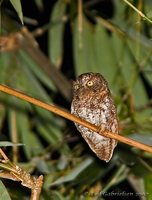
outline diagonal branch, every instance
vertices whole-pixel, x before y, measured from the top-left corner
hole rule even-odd
[[[99,135],[100,133],[101,135],[99,127],[92,124],[71,114],[67,112],[60,108],[56,107],[57,106],[47,104],[39,100],[29,96],[20,92],[3,85],[0,85],[0,91],[4,92],[11,95],[26,101],[38,106],[44,109],[52,112],[56,114],[72,121],[80,124],[98,133]],[[102,133],[102,135],[106,137],[115,139],[119,141],[129,145],[140,149],[148,152],[152,153],[152,147],[136,141],[114,133],[107,131],[109,132],[106,132]]]

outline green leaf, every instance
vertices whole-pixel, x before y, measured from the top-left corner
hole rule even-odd
[[[62,61],[63,51],[62,53],[63,47],[63,37],[64,23],[63,18],[65,14],[66,5],[65,1],[61,0],[58,0],[53,9],[53,12],[51,18],[51,23],[55,23],[50,27],[49,32],[49,46],[48,44],[49,52],[49,56],[52,62],[53,63],[57,66],[60,66]]]
[[[95,162],[95,161],[93,162],[84,170],[79,174],[71,184],[76,184],[81,185],[88,184],[86,185],[92,184],[98,179],[104,177],[105,175],[109,170],[110,164],[105,170],[105,167],[100,164],[100,162]],[[86,175],[87,173],[87,177]]]
[[[132,134],[128,137],[138,141],[147,145],[152,146],[152,135],[149,133],[150,134],[146,133],[148,134],[144,133],[144,134],[143,134],[136,133]]]
[[[120,145],[120,149],[119,147],[116,152],[116,156],[125,164],[129,166],[131,166],[131,170],[133,174],[140,177],[144,177],[145,175],[150,173],[151,171],[152,173],[152,168],[148,162],[144,161],[144,159],[140,158],[137,153],[133,152],[128,146],[124,145]]]
[[[99,20],[97,24],[95,27],[95,33],[94,37],[95,47],[95,58],[97,61],[97,72],[99,72],[104,75],[104,76],[108,81],[108,82],[112,87],[112,83],[113,83],[115,78],[118,74],[118,69],[117,62],[115,54],[115,49],[112,44],[112,39],[113,35],[110,36],[105,28],[104,29],[100,23],[99,23],[100,21]]]
[[[57,185],[61,185],[59,184],[65,183],[71,181],[72,181],[84,170],[93,162],[93,159],[89,158],[88,158],[83,161],[76,167],[70,172],[66,175],[61,177],[52,183],[50,183],[50,186]]]
[[[29,69],[30,70],[34,73],[39,80],[51,90],[53,90],[55,93],[56,89],[53,83],[40,67],[31,59],[31,57],[24,52],[22,51],[20,51],[20,58],[22,62],[26,63]]]
[[[66,196],[64,199],[64,196],[61,195],[65,195],[60,193],[62,192],[55,190],[44,190],[44,192],[42,192],[41,199],[42,200],[51,200],[49,199],[54,200],[67,200]]]
[[[133,89],[132,93],[134,97],[134,101],[136,106],[144,105],[144,104],[148,103],[148,96],[147,94],[144,86],[140,79],[141,78],[138,78],[133,88]]]
[[[30,127],[27,116],[21,113],[16,113],[17,125],[18,131],[20,135],[21,139],[21,141],[25,144],[24,149],[25,152],[28,159],[29,157],[29,160],[32,156],[32,154],[29,147],[30,147],[30,132],[29,125]],[[34,144],[33,145],[34,147]]]
[[[37,127],[40,135],[48,142],[51,144],[55,145],[59,143],[58,142],[62,140],[62,135],[60,130],[54,127],[54,129],[52,125],[50,125],[46,127],[46,125],[41,124],[40,123]]]
[[[9,193],[8,193],[6,188],[2,182],[1,180],[0,183],[0,199],[3,200],[11,200]]]
[[[35,96],[35,97],[39,95],[40,98],[45,100],[50,101],[50,98],[46,91],[44,90],[40,83],[34,75],[35,74],[31,73],[31,70],[23,64],[22,65],[22,71],[23,69],[22,73],[24,74],[23,78],[25,79],[24,85],[25,83],[25,87],[28,91],[26,92],[28,92]]]
[[[130,69],[128,75],[128,80],[130,80],[129,83],[129,87],[133,90],[132,93],[134,97],[135,105],[138,106],[145,104],[148,102],[148,96],[146,92],[144,84],[141,79],[139,73],[141,67],[140,60],[144,60],[142,59],[144,58],[140,59],[140,54],[141,52],[143,56],[144,54],[144,48],[141,48],[141,45],[136,42],[128,42],[128,45],[126,49],[126,53],[129,61],[130,60],[131,61],[130,66],[130,68],[128,65],[127,69],[131,68]],[[145,65],[144,66],[145,68]]]
[[[147,174],[149,175],[145,176],[144,180],[145,186],[145,195],[147,200],[151,200],[152,198],[152,174]]]
[[[89,71],[94,72],[98,70],[97,67],[97,65],[95,57],[95,53],[94,51],[95,49],[94,44],[95,46],[94,39],[94,33],[93,35],[94,29],[92,28],[94,28],[85,17],[83,17],[82,32],[79,31],[79,26],[77,17],[74,22],[73,28],[74,34],[73,32],[74,38],[74,50],[75,66],[76,74],[78,75]]]
[[[79,74],[86,72],[98,72],[103,74],[111,84],[113,80],[117,73],[117,66],[113,47],[111,41],[111,39],[107,32],[102,26],[99,22],[95,25],[93,25],[84,17],[83,16],[82,32],[79,31],[79,26],[77,18],[74,23],[74,50],[76,73]]]
[[[17,144],[7,141],[1,141],[0,143],[0,147],[14,146],[23,146],[25,144],[17,143]]]
[[[31,159],[33,155],[37,155],[42,152],[42,148],[43,149],[39,140],[35,135],[30,129],[30,121],[29,121],[27,116],[24,114],[20,113],[16,113],[17,122],[17,126],[20,134],[21,140],[25,145],[24,146],[24,150],[26,155],[28,159]]]
[[[10,0],[10,1],[17,13],[20,19],[22,24],[24,24],[23,19],[23,15],[22,10],[21,1],[19,0]]]
[[[150,59],[150,61],[146,64],[148,65],[144,66],[144,70],[143,68],[144,75],[151,86],[152,88],[152,59]],[[151,56],[151,52],[149,52],[150,58]]]
[[[37,168],[41,173],[46,174],[50,173],[50,172],[49,168],[47,164],[43,159],[44,158],[37,157],[35,158],[34,158],[32,162],[34,162],[37,167]]]
[[[54,200],[52,199],[57,200],[62,200],[66,199],[62,196],[61,196],[60,192],[56,191],[52,191],[50,195],[51,195],[51,199]]]
[[[2,84],[6,84],[9,80],[9,76],[10,77],[8,74],[10,73],[10,64],[13,65],[12,59],[12,55],[10,53],[6,53],[2,52],[4,53],[0,53],[0,67],[1,65],[0,70],[0,81]]]
[[[113,17],[114,19],[117,23],[118,24],[122,23],[123,19],[122,21],[122,17],[124,14],[127,6],[123,1],[117,0],[115,0],[115,5],[114,3],[115,7],[115,13]]]

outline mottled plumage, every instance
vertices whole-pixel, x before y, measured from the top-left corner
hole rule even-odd
[[[106,81],[102,75],[98,73],[87,73],[80,75],[77,79],[73,84],[73,99],[71,107],[71,113],[89,122],[98,126],[102,125],[106,129],[115,133],[118,133],[118,125],[116,113],[116,109],[114,104]],[[107,162],[112,158],[114,148],[117,144],[116,140],[104,137],[79,124],[75,123],[77,128],[92,150],[101,160],[105,160]]]

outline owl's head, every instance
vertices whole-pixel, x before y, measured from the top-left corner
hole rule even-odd
[[[107,82],[102,75],[98,73],[94,73],[90,72],[91,73],[85,73],[80,75],[76,80],[76,81],[73,82],[73,89],[74,95],[80,95],[82,96],[88,93],[103,92],[101,91],[108,92],[109,94],[109,90],[108,87]]]

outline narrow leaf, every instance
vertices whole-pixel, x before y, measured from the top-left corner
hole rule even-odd
[[[94,37],[93,32],[94,32],[93,28],[94,28],[85,17],[83,17],[82,32],[80,32],[78,26],[79,26],[77,17],[75,20],[73,29],[74,33],[74,48],[75,66],[77,75],[80,74],[90,71],[95,72],[97,72],[97,68],[96,67],[97,65],[95,57],[95,49],[94,45],[95,45],[94,41]]]
[[[53,186],[51,185],[57,185],[67,182],[74,180],[78,175],[90,165],[93,161],[93,159],[89,158],[88,158],[81,163],[68,174],[62,177],[61,177],[54,182],[49,185]]]
[[[8,194],[7,190],[1,180],[0,183],[0,199],[3,200],[11,200],[9,193]]]
[[[1,141],[0,143],[0,147],[14,146],[21,146],[25,144],[17,143],[17,144],[7,141]]]
[[[51,22],[55,24],[51,26],[49,30],[49,55],[51,60],[56,66],[60,66],[60,65],[62,61],[62,57],[63,35],[63,31],[64,25],[63,18],[65,13],[66,5],[65,1],[59,0],[55,5],[54,9],[53,7],[53,12],[51,18]]]
[[[152,174],[147,174],[149,175],[145,176],[144,180],[145,184],[145,195],[147,200],[151,200],[152,196]]]
[[[19,0],[10,0],[10,1],[17,13],[20,19],[22,24],[24,24],[23,19],[23,15],[22,10],[21,1]]]

